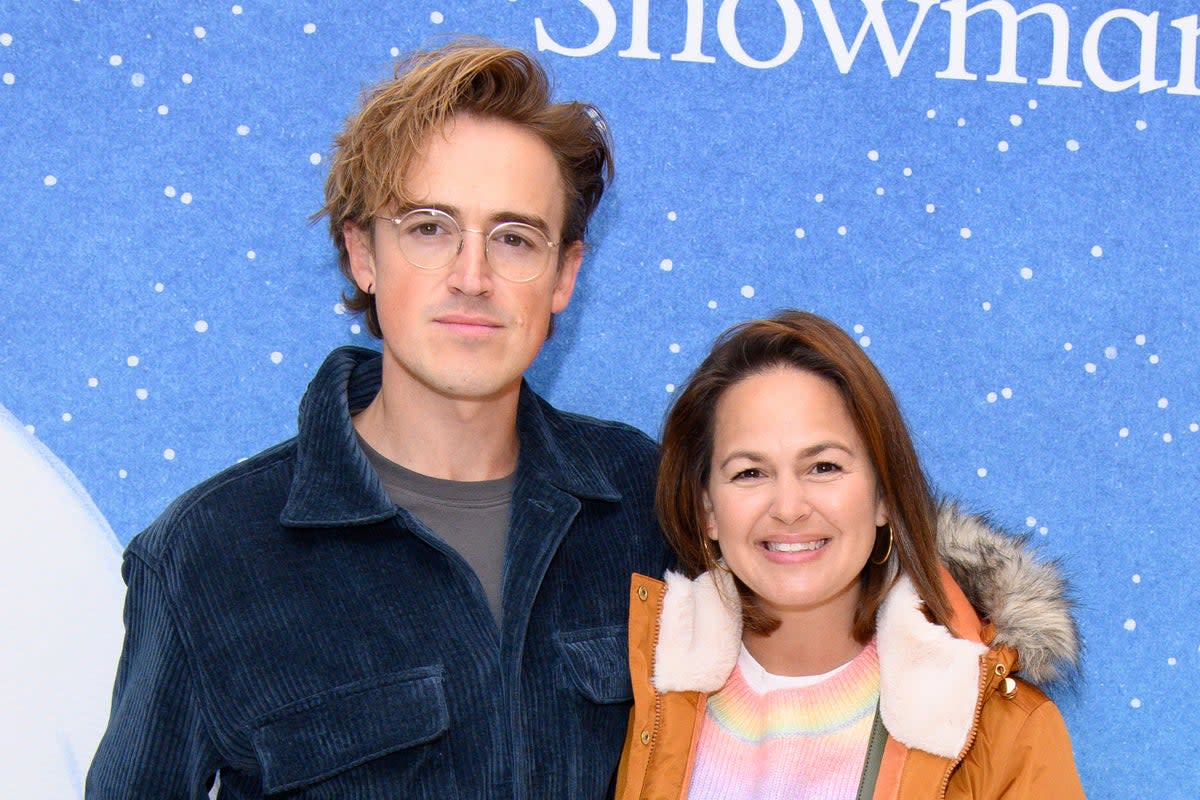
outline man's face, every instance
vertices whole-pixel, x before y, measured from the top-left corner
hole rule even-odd
[[[494,273],[485,257],[485,236],[464,232],[462,251],[442,269],[422,270],[407,262],[398,245],[399,230],[387,220],[376,220],[373,247],[369,233],[348,224],[346,235],[356,285],[375,292],[385,360],[396,380],[455,399],[495,399],[517,391],[522,377],[547,337],[551,315],[565,309],[570,299],[582,256],[582,243],[561,243],[545,273],[531,281],[517,284]],[[462,228],[487,231],[503,221],[538,222],[552,242],[561,238],[565,212],[565,191],[553,153],[537,136],[507,121],[460,115],[451,120],[443,131],[432,134],[404,177],[407,191],[416,206],[438,208],[451,214]]]

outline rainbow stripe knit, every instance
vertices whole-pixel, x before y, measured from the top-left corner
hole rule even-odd
[[[827,679],[807,687],[773,689],[761,695],[748,685],[739,664],[722,689],[708,697],[688,797],[692,800],[766,800],[803,798],[807,800],[853,800],[857,793],[879,696],[879,665],[874,640],[846,666]]]

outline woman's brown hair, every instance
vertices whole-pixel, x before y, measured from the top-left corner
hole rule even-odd
[[[937,553],[935,504],[897,402],[880,372],[858,344],[831,321],[810,313],[792,310],[735,326],[719,336],[712,349],[677,396],[667,415],[662,438],[662,456],[655,499],[659,520],[685,572],[691,577],[719,567],[717,545],[706,537],[707,518],[703,498],[710,475],[717,404],[725,391],[745,378],[783,366],[819,375],[837,388],[868,453],[887,512],[894,553],[889,549],[887,528],[879,528],[875,554],[861,573],[862,592],[852,627],[855,639],[865,644],[874,634],[877,611],[899,571],[910,577],[932,621],[946,625],[952,613],[941,583]],[[745,629],[766,635],[778,627],[780,621],[764,611],[747,585],[736,579],[742,602]]]
[[[522,51],[477,38],[462,38],[436,50],[416,53],[396,66],[394,77],[373,88],[337,136],[325,189],[325,203],[315,217],[328,216],[329,232],[339,253],[339,267],[354,289],[343,298],[349,310],[364,313],[367,328],[376,338],[381,336],[373,296],[354,285],[344,233],[347,221],[364,230],[373,230],[374,216],[411,205],[404,186],[405,175],[430,134],[440,131],[458,113],[513,122],[539,137],[550,149],[558,164],[566,197],[562,243],[584,240],[588,222],[613,174],[612,145],[608,125],[595,107],[577,102],[553,103],[547,74],[538,63]]]

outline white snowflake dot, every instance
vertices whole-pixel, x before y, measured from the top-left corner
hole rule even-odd
[[[1139,346],[1144,346],[1147,340],[1145,334],[1138,334],[1134,339],[1135,344]]]
[[[69,412],[64,412],[61,416],[62,422],[71,422],[73,418]]]
[[[997,145],[997,149],[1001,152],[1007,152],[1009,149],[1009,143],[1004,140],[1000,140]]]
[[[957,126],[959,127],[963,127],[967,124],[965,118],[960,117],[957,121]]]
[[[1168,432],[1162,435],[1162,439],[1164,443],[1170,443],[1174,440],[1172,434]]]
[[[988,301],[984,301],[981,305],[982,309],[986,312],[992,311],[992,304]]]
[[[1035,110],[1038,106],[1038,102],[1034,99],[1030,99],[1027,104],[1027,107],[1031,110]]]
[[[671,383],[665,384],[665,391],[668,393],[673,393],[676,388],[675,384]]]
[[[841,225],[837,228],[837,232],[839,236],[845,236],[848,231],[847,226]]]
[[[1168,407],[1169,403],[1168,399],[1165,397],[1161,397],[1157,402],[1157,408],[1164,409]]]
[[[1154,364],[1158,364],[1160,360],[1158,354],[1153,354],[1148,357],[1149,363]]]
[[[170,448],[168,448],[163,451],[163,458],[169,461],[174,460],[176,456],[176,452]]]
[[[1177,664],[1177,659],[1174,657],[1168,657],[1167,662],[1168,666],[1176,666]]]
[[[176,187],[167,184],[163,191],[164,195],[169,198],[174,198],[177,193]]]
[[[272,363],[277,364],[281,363],[283,359],[283,354],[279,351],[273,351],[269,357]]]
[[[1194,433],[1200,432],[1200,423],[1192,422],[1189,426],[1189,430]]]
[[[193,78],[192,74],[188,73],[183,73],[181,76],[181,82],[189,85],[193,82]]]
[[[854,324],[853,329],[856,334],[860,334],[864,332],[865,328],[862,324]]]
[[[1126,631],[1134,631],[1137,624],[1135,620],[1130,618],[1124,622],[1123,626]]]
[[[255,260],[257,257],[256,251],[252,249],[246,252],[246,258],[249,260]]]
[[[1005,399],[1011,399],[1013,395],[1013,390],[1009,387],[1004,387],[1001,391],[1001,396]]]
[[[1142,705],[1142,701],[1138,698],[1132,698],[1130,702],[1130,706],[1135,709],[1139,709]]]
[[[749,299],[755,297],[755,290],[753,286],[749,285],[743,285],[740,290],[741,295],[745,298]]]
[[[144,401],[148,398],[148,390],[144,388],[139,388],[135,390],[135,396],[138,398],[136,399]]]
[[[162,282],[158,282],[154,284],[153,288],[156,293],[160,293],[164,291],[165,286]]]
[[[1139,119],[1135,123],[1136,129],[1140,131],[1145,131],[1147,128],[1147,124],[1145,120]]]
[[[13,38],[10,33],[4,32],[6,33],[0,33],[0,45],[5,46],[9,46],[13,43]]]
[[[131,75],[130,82],[133,87],[140,88],[144,86],[146,79],[145,75],[139,72],[136,72]]]
[[[127,470],[123,469],[119,469],[118,474],[119,478],[123,479],[127,478],[128,474]]]
[[[99,380],[95,377],[89,377],[87,383],[90,388],[96,388],[99,384]]]
[[[987,403],[995,403],[998,399],[998,395],[994,392],[989,392],[986,397]]]
[[[15,75],[10,72],[5,72],[2,77],[3,83],[7,85],[11,86],[15,84]]]
[[[249,134],[250,130],[249,126],[243,124],[236,127],[236,133],[240,136],[245,136]]]
[[[357,335],[361,334],[361,326],[357,323],[355,323],[350,326],[350,330],[352,334]]]
[[[872,149],[872,150],[868,151],[867,156],[869,160],[874,161],[879,161],[879,155],[878,151]]]
[[[191,204],[193,197],[190,192],[183,192],[180,196],[180,203],[187,205]]]
[[[400,48],[396,47],[391,47],[389,51],[390,55],[394,58],[399,57],[401,53]]]
[[[983,478],[987,476],[988,471],[985,467],[981,467],[976,470],[977,477]]]
[[[342,302],[338,302],[333,305],[333,312],[337,315],[344,315],[346,312],[346,308]]]
[[[231,13],[235,15],[239,15],[243,13],[243,8],[239,5],[234,5],[231,9]]]
[[[817,193],[814,197],[815,202],[819,203],[823,202],[825,198],[823,193]]]
[[[926,117],[929,119],[934,119],[937,113],[935,109],[928,109],[926,112]]]
[[[55,186],[58,181],[57,177],[53,175],[48,175],[44,177],[43,182],[45,186],[50,187]]]
[[[910,177],[914,174],[910,167],[905,167],[901,173],[906,177]]]
[[[1063,346],[1064,350],[1070,352],[1073,348],[1073,344],[1070,342],[1065,342]]]
[[[1091,255],[1098,258],[1103,255],[1103,248],[1099,245],[1094,245],[1090,251]]]
[[[137,367],[140,363],[140,358],[136,355],[131,355],[127,357],[126,362],[127,366],[131,367]]]
[[[194,325],[194,330],[199,333],[206,333],[209,329],[209,325],[207,321],[202,319],[196,321]]]
[[[674,265],[672,259],[665,258],[660,261],[659,266],[660,270],[667,272],[672,271]]]
[[[164,104],[160,104],[157,108],[157,113],[161,116],[166,116],[169,112],[169,107]]]
[[[435,24],[440,24],[444,22],[444,16],[441,12],[435,11],[430,14],[430,21]]]
[[[708,300],[707,307],[711,310],[715,310],[718,306],[717,300]]]
[[[33,435],[36,433],[36,427],[31,424],[25,424],[24,429],[28,434]]]
[[[1128,427],[1122,427],[1118,432],[1119,438],[1128,438],[1130,431]]]
[[[312,22],[304,24],[303,28],[303,32],[310,35],[315,33],[318,27]]]
[[[320,153],[315,152],[310,154],[309,159],[310,164],[314,165],[318,165],[322,162],[322,157]]]
[[[114,54],[109,57],[108,62],[111,66],[116,67],[120,67],[123,63],[123,57],[118,54]]]
[[[207,33],[205,28],[201,26],[195,26],[193,30],[194,36],[198,39],[203,39],[206,37]]]
[[[1084,365],[1085,371],[1093,375],[1096,372],[1097,368],[1096,364],[1089,362]]]
[[[863,335],[859,339],[859,343],[862,348],[867,348],[871,345],[872,341],[870,336]]]
[[[1136,584],[1140,584],[1141,580],[1141,575],[1136,573],[1131,576],[1132,583]]]
[[[1024,122],[1021,116],[1017,114],[1012,114],[1009,119],[1011,125],[1015,127],[1019,126]]]
[[[1023,279],[1028,280],[1033,277],[1033,270],[1029,267],[1023,267],[1020,271],[1020,275]]]
[[[1032,516],[1028,516],[1026,519],[1026,526],[1031,528],[1036,526],[1037,522],[1036,518]]]
[[[1079,141],[1072,139],[1066,141],[1066,148],[1070,151],[1074,152],[1079,150],[1080,146]]]
[[[805,238],[806,234],[805,228],[798,227],[794,230],[794,234],[796,238],[801,239]]]
[[[936,208],[933,203],[928,203],[925,207],[925,211],[931,214],[935,212]]]
[[[676,221],[678,217],[677,212],[673,211],[669,211],[667,214],[667,219],[670,221]]]
[[[1117,358],[1118,352],[1116,346],[1109,346],[1105,348],[1104,354],[1106,359],[1113,360]]]
[[[882,196],[886,193],[884,187],[881,186],[876,188],[875,192],[877,196]]]
[[[677,354],[681,352],[681,346],[677,343],[671,343],[668,348],[670,353]]]
[[[960,229],[960,236],[964,239],[970,239],[973,234],[970,228],[964,227]]]

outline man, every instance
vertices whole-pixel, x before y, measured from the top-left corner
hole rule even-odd
[[[609,795],[631,701],[624,632],[630,572],[660,574],[668,558],[652,512],[653,444],[633,428],[555,411],[521,379],[570,297],[582,259],[587,223],[611,174],[610,140],[602,118],[588,105],[550,103],[545,73],[524,53],[479,42],[460,42],[415,58],[369,96],[338,137],[323,208],[353,292],[346,300],[381,340],[382,353],[345,347],[328,356],[301,403],[298,435],[190,490],[128,545],[126,630],[109,727],[88,776],[88,798],[196,798],[220,775],[220,798],[582,798]]]

